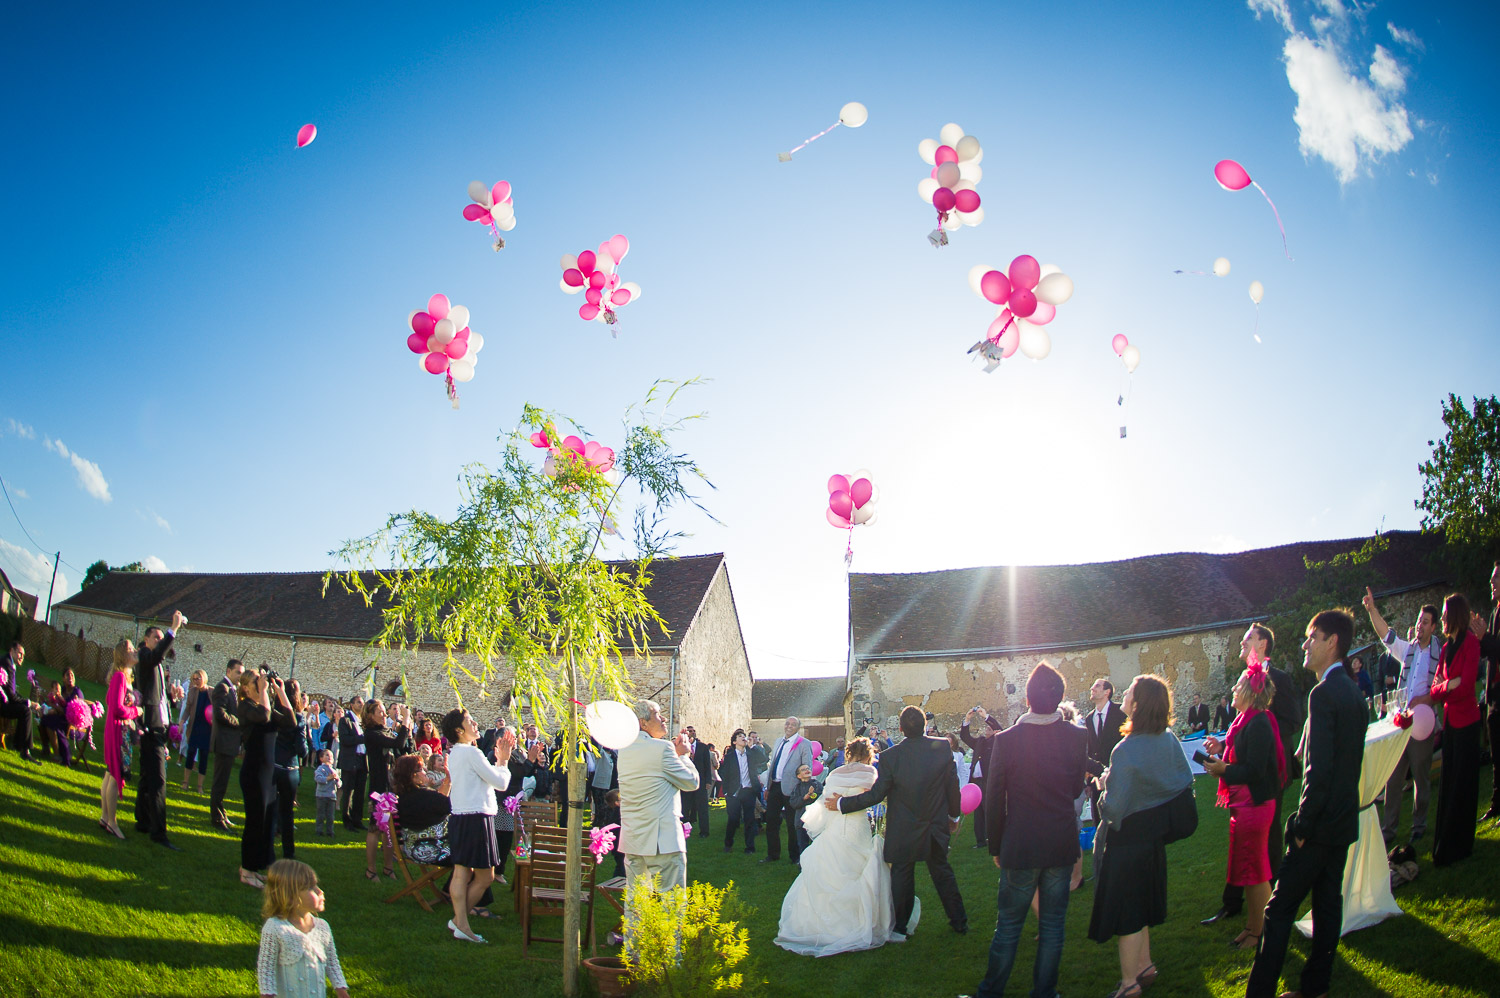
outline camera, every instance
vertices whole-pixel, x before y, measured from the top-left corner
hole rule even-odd
[[[280,679],[279,674],[272,668],[268,666],[263,666],[261,670],[263,675],[268,681]]]

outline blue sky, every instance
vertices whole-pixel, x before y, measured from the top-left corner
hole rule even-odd
[[[526,400],[575,416],[606,442],[654,378],[707,377],[686,406],[709,413],[681,439],[719,487],[705,499],[723,525],[685,514],[683,553],[725,550],[756,675],[837,674],[845,652],[844,537],[822,519],[829,473],[868,467],[882,489],[879,522],[854,536],[856,571],[1092,561],[1174,550],[1228,550],[1417,525],[1418,471],[1445,395],[1494,389],[1497,248],[1495,12],[1477,6],[1439,18],[1424,4],[1228,4],[872,5],[549,7],[367,5],[316,12],[297,7],[7,11],[0,69],[8,100],[0,327],[7,363],[0,409],[0,470],[32,539],[0,509],[0,565],[21,586],[46,589],[38,550],[63,552],[61,599],[95,558],[204,571],[321,569],[331,549],[401,508],[452,511],[460,465],[490,459]],[[1078,289],[1051,325],[1052,355],[983,374],[963,356],[994,314],[966,285],[968,268],[1024,253],[1063,267]],[[934,252],[916,144],[953,120],[984,141],[984,222]],[[438,290],[467,306],[487,346],[457,413],[404,347],[406,315]],[[620,232],[632,241],[622,274],[645,289],[612,338],[557,289],[558,260]],[[460,213],[470,179],[512,181],[518,223],[501,254]],[[1220,190],[1210,171],[1224,157],[1238,159],[1277,201],[1296,261],[1288,263],[1261,195]],[[865,127],[836,129],[783,165],[775,155],[830,124],[850,99],[869,106]],[[1116,332],[1142,349],[1121,441],[1122,370],[1108,344]],[[1234,264],[1226,279],[1172,276],[1223,256]],[[1266,286],[1256,345],[1249,281]],[[320,127],[311,147],[292,147],[304,121]]]

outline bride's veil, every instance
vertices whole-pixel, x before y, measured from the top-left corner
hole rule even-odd
[[[821,801],[829,794],[837,794],[842,797],[853,796],[864,792],[873,786],[878,776],[876,769],[872,766],[860,763],[851,763],[840,767],[830,773],[825,781],[822,796],[803,811],[803,826],[810,837],[817,837],[836,813],[828,810]]]

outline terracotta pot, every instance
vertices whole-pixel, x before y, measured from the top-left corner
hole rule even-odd
[[[617,957],[591,957],[582,961],[595,982],[600,998],[624,998],[635,993],[635,985],[626,978],[627,972],[623,960]]]

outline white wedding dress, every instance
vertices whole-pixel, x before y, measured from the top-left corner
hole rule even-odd
[[[804,826],[814,841],[800,856],[801,872],[784,897],[776,944],[792,952],[817,957],[880,947],[892,938],[893,909],[890,870],[883,858],[884,838],[874,835],[865,810],[843,814],[827,810],[819,799],[804,810]],[[874,767],[857,763],[840,767],[828,776],[823,793],[848,797],[867,791],[877,779]],[[908,922],[908,933],[915,928],[920,915],[919,899]]]

